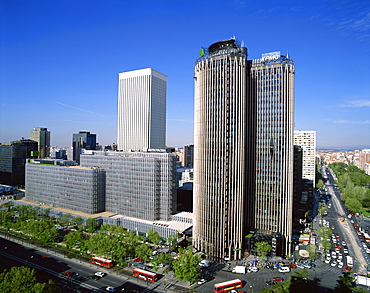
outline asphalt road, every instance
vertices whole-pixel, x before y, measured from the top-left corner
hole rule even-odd
[[[124,278],[99,267],[92,265],[86,266],[85,264],[76,262],[31,248],[0,238],[0,254],[2,259],[7,260],[0,262],[0,269],[8,268],[15,266],[25,266],[36,269],[39,280],[43,281],[50,279],[54,280],[61,288],[61,292],[89,292],[101,292],[107,286],[112,286],[120,289],[124,288],[128,290],[134,289],[140,292],[149,292],[152,290],[146,290],[147,286],[143,286],[127,281],[128,278]],[[90,278],[96,271],[102,271],[107,272],[107,275],[96,281]],[[66,272],[72,272],[73,276],[67,276],[63,274]],[[104,290],[103,292],[108,292]]]

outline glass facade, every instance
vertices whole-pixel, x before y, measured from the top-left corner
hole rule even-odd
[[[61,166],[31,162],[33,161],[29,159],[26,165],[26,199],[38,203],[42,203],[53,206],[77,210],[85,213],[92,214],[105,211],[105,171],[100,168],[85,168],[77,166]]]
[[[82,149],[91,150],[95,150],[96,148],[96,134],[92,134],[89,132],[81,131],[77,134],[73,134],[73,139],[72,143],[73,151],[73,160],[77,162],[78,163],[80,163],[80,155],[82,151]]]
[[[294,123],[294,63],[289,57],[280,55],[280,52],[273,52],[273,60],[260,59],[252,60],[251,65],[251,81],[253,90],[252,94],[256,99],[256,135],[255,194],[252,217],[248,223],[253,223],[253,229],[258,229],[259,233],[271,234],[280,233],[285,238],[285,255],[291,252],[288,244],[291,240],[292,230],[293,181],[294,149],[293,137]]]
[[[168,153],[132,152],[106,152],[93,152],[93,154],[85,154],[81,155],[81,166],[89,167],[98,166],[106,170],[106,211],[146,220],[169,220],[171,216],[176,210],[175,176],[176,172],[175,166],[176,158],[174,154]]]

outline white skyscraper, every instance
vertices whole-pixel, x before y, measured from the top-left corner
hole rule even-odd
[[[140,151],[148,149],[164,149],[166,136],[166,88],[167,76],[164,75],[150,68],[120,73],[119,74],[118,114],[118,137],[117,135],[118,150],[123,151]]]
[[[294,130],[294,144],[302,147],[303,153],[303,163],[302,178],[312,180],[315,186],[315,167],[316,145],[316,131],[312,131]]]

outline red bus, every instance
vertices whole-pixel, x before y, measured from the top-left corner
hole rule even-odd
[[[229,291],[234,289],[241,288],[243,285],[242,281],[239,279],[235,279],[230,281],[219,283],[214,285],[214,292],[219,293]]]
[[[132,271],[132,275],[138,278],[140,278],[144,280],[152,281],[153,282],[157,281],[158,277],[158,274],[140,269],[137,268]]]
[[[92,257],[91,261],[94,265],[95,264],[105,267],[110,268],[113,266],[113,261],[111,260],[106,259],[99,257]]]

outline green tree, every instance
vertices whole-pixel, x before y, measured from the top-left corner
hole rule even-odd
[[[300,292],[305,293],[305,292],[309,293],[317,291],[312,289],[315,289],[313,288],[314,284],[308,280],[308,271],[305,269],[301,269],[298,271],[294,270],[292,276],[290,279],[291,283],[289,288],[289,292]]]
[[[53,282],[49,280],[47,283],[38,283],[36,279],[35,271],[32,269],[21,266],[22,267],[13,267],[9,270],[4,270],[0,275],[0,292],[15,293],[21,292],[40,293],[48,293],[57,292],[56,287]]]
[[[324,252],[326,252],[330,251],[331,247],[331,243],[330,240],[327,239],[323,239],[321,242],[322,245],[324,249]]]
[[[171,257],[170,254],[166,253],[159,253],[161,254],[157,254],[153,260],[150,262],[154,265],[154,269],[157,270],[159,265],[162,263],[169,262],[171,261]]]
[[[263,260],[265,260],[267,255],[271,252],[272,248],[271,245],[267,242],[261,241],[263,242],[259,242],[255,243],[255,245],[257,249],[257,253],[259,257]]]
[[[319,179],[316,185],[317,188],[319,189],[323,189],[324,188],[324,184],[322,179]]]
[[[14,205],[13,201],[9,201],[4,204],[4,205],[8,212],[10,212],[14,206]]]
[[[82,217],[76,217],[72,219],[72,223],[77,226],[78,226],[82,225],[85,221],[84,220]]]
[[[114,231],[115,227],[114,229],[114,225],[111,225],[107,223],[102,225],[101,225],[99,229],[100,231],[105,232],[110,232]]]
[[[60,220],[62,225],[66,226],[70,226],[72,221],[73,217],[70,213],[67,213],[62,215]]]
[[[158,245],[162,238],[159,234],[158,232],[151,228],[151,229],[148,230],[147,237],[149,242],[154,244],[157,245]]]
[[[307,246],[306,249],[309,253],[309,256],[311,260],[313,260],[317,258],[318,252],[317,254],[317,249],[316,245],[312,244],[311,244]]]
[[[45,208],[47,209],[42,209],[41,212],[41,216],[47,218],[51,217],[50,216],[50,214],[51,208]]]
[[[142,259],[146,261],[150,259],[148,258],[152,255],[152,251],[150,246],[146,244],[140,244],[135,247],[135,256],[138,258]]]
[[[89,233],[92,233],[96,231],[100,226],[99,222],[96,219],[92,218],[88,218],[86,221],[86,228]]]
[[[7,211],[0,211],[0,225],[8,230],[12,227],[13,214],[11,212]]]
[[[42,219],[40,220],[36,220],[24,221],[23,224],[23,231],[27,234],[31,235],[32,236],[38,240],[44,243],[53,242],[55,239],[59,234],[58,230],[57,230],[52,222],[46,219]]]
[[[79,247],[83,241],[83,238],[80,232],[74,231],[70,231],[64,238],[64,242],[67,248]]]
[[[328,208],[326,204],[322,202],[320,202],[318,208],[318,213],[321,217],[327,212]]]
[[[179,236],[180,235],[175,234],[173,235],[169,235],[166,240],[166,243],[170,246],[175,246],[177,243]]]
[[[86,245],[86,247],[91,253],[95,254],[109,258],[112,256],[112,252],[116,249],[117,240],[115,236],[110,235],[103,233],[99,233],[95,235],[91,235],[89,239],[85,241]]]
[[[350,272],[343,272],[343,275],[338,277],[334,292],[337,293],[351,293],[353,288],[352,281],[353,283],[353,279],[350,275]]]
[[[186,250],[180,248],[179,253],[179,257],[175,260],[172,263],[175,274],[179,280],[187,281],[191,283],[194,282],[198,278],[199,274],[199,265],[198,265],[201,260],[200,256],[197,254],[193,254],[192,249],[192,247],[190,247]]]
[[[348,198],[345,200],[345,204],[348,209],[354,213],[360,213],[362,208],[363,208],[361,203],[358,199],[354,198]]]

